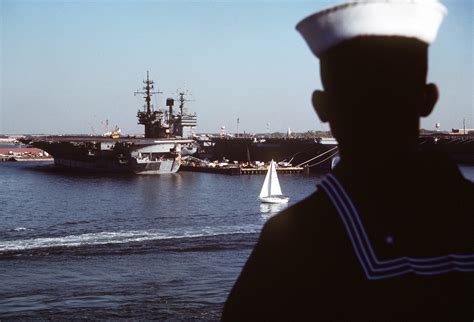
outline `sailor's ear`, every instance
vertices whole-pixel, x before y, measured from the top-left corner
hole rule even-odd
[[[424,91],[423,102],[421,106],[420,115],[420,116],[425,117],[429,115],[432,111],[439,97],[439,93],[438,89],[436,85],[432,83],[425,85]]]
[[[313,108],[322,122],[328,122],[329,120],[329,107],[327,94],[325,92],[318,90],[317,90],[313,92],[312,99]]]

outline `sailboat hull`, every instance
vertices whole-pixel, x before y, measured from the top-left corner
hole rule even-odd
[[[270,196],[266,197],[261,197],[259,198],[262,203],[281,204],[288,203],[289,199],[288,197]]]

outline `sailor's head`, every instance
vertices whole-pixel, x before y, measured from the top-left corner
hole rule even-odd
[[[346,3],[314,14],[301,21],[296,27],[306,41],[312,52],[320,59],[320,72],[324,91],[315,91],[313,95],[313,104],[318,115],[322,121],[330,123],[332,131],[341,145],[352,139],[354,134],[367,135],[380,131],[395,132],[404,145],[403,135],[412,140],[418,136],[419,117],[429,115],[437,100],[438,94],[435,84],[426,84],[428,46],[435,38],[442,19],[448,10],[436,0],[359,0]]]

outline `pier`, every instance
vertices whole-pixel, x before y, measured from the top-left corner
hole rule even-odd
[[[18,161],[16,162],[25,161],[35,162],[44,161],[53,161],[54,159],[42,150],[35,148],[20,148],[16,146],[12,146],[11,148],[0,148],[0,162],[11,161]]]
[[[189,172],[201,172],[218,174],[231,175],[265,175],[267,172],[269,170],[265,167],[254,168],[250,167],[230,166],[226,167],[198,166],[200,165],[181,165],[180,171]],[[303,167],[281,167],[276,169],[278,174],[297,174],[306,173],[308,169]]]
[[[245,175],[264,175],[267,173],[268,169],[266,168],[240,168],[240,174]],[[300,174],[304,172],[306,168],[300,167],[284,167],[280,168],[277,168],[276,170],[278,174]]]

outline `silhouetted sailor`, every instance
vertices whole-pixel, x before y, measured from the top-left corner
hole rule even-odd
[[[343,4],[310,16],[296,26],[320,62],[320,73],[324,91],[314,91],[313,104],[320,119],[329,123],[332,133],[338,141],[341,159],[335,170],[318,185],[316,192],[303,201],[272,218],[265,224],[258,242],[229,296],[223,312],[223,320],[248,321],[319,319],[324,320],[391,320],[471,321],[474,316],[474,223],[473,218],[474,184],[464,179],[456,166],[442,154],[416,152],[420,117],[429,115],[437,101],[438,93],[435,84],[426,84],[428,46],[434,39],[446,9],[436,0],[364,0]]]

